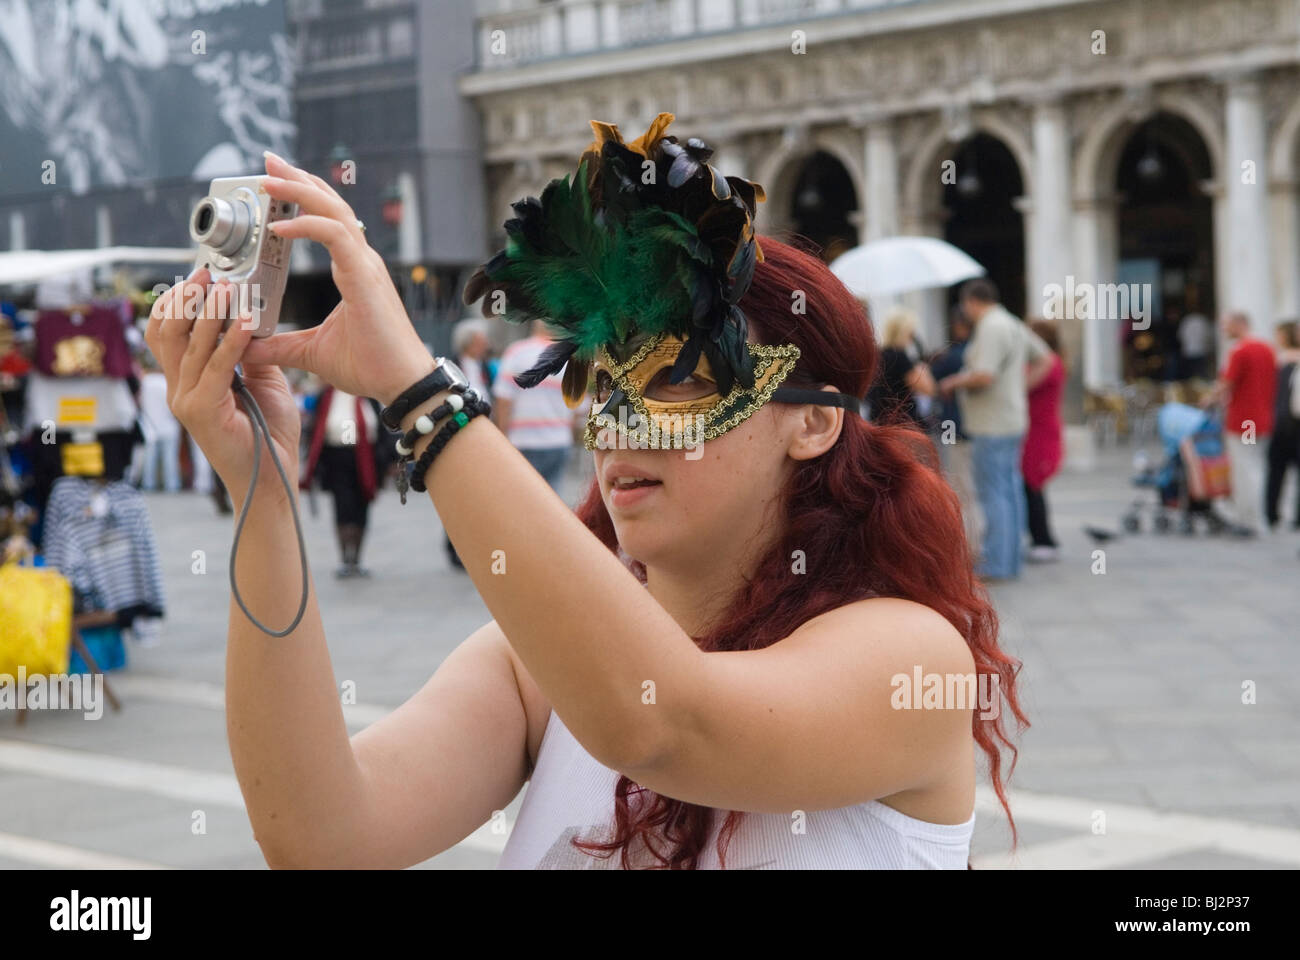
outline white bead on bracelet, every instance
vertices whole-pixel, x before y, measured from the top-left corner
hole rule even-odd
[[[426,414],[422,414],[416,420],[414,424],[415,429],[422,435],[427,435],[433,432],[436,426],[435,422]],[[464,400],[462,396],[456,393],[452,393],[447,398],[445,402],[453,415],[464,408]],[[413,448],[407,447],[400,438],[396,443],[396,450],[400,456],[405,457],[413,454]]]

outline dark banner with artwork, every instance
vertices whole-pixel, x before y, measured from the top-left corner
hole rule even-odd
[[[294,153],[293,94],[293,53],[286,27],[285,0],[3,0],[0,4],[0,197],[29,195],[55,184],[80,195],[93,189],[167,180],[207,181],[213,177],[254,172],[266,148],[289,157]]]

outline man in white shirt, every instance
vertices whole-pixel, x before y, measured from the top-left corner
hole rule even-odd
[[[1028,424],[1027,378],[1035,379],[1028,367],[1041,376],[1041,367],[1051,364],[1052,351],[1038,336],[1000,304],[995,284],[983,278],[969,281],[961,289],[958,304],[975,329],[963,357],[963,370],[944,378],[939,385],[944,394],[957,389],[964,431],[970,438],[975,485],[986,522],[978,574],[987,581],[1017,579],[1021,564],[1021,544],[1027,528],[1027,510],[1020,464],[1022,444]]]
[[[505,351],[493,388],[495,421],[511,441],[557,492],[574,440],[574,413],[564,401],[561,377],[557,374],[528,389],[519,388],[514,378],[534,366],[542,353],[552,342],[543,323],[535,320],[529,337],[511,344]]]

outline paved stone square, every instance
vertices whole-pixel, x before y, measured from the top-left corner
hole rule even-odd
[[[1063,560],[1026,569],[1020,582],[994,588],[1006,646],[1024,661],[1022,694],[1033,726],[1024,735],[1011,793],[1021,837],[1017,854],[1008,856],[1009,832],[989,789],[981,789],[972,854],[976,867],[1296,867],[1300,855],[1300,537],[1287,531],[1252,542],[1144,533],[1097,545],[1082,530],[1087,523],[1117,531],[1121,509],[1138,493],[1127,484],[1129,450],[1103,454],[1097,471],[1059,476],[1048,492]],[[129,667],[110,676],[125,708],[93,722],[68,712],[32,713],[22,729],[10,714],[0,714],[0,866],[261,867],[227,752],[222,699],[227,599],[226,568],[233,522],[200,496],[149,494],[165,572],[169,613],[161,646],[129,649]],[[355,682],[358,705],[346,708],[351,729],[358,730],[414,693],[459,641],[488,617],[468,578],[448,568],[437,513],[419,497],[402,508],[390,488],[377,501],[364,559],[372,579],[338,581],[329,501],[304,520],[337,679]],[[506,838],[485,828],[425,865],[434,868],[492,868]],[[573,498],[589,465],[577,455],[566,488]],[[194,550],[206,551],[207,575],[190,573]],[[1243,705],[1243,683],[1254,683],[1256,703]],[[206,833],[193,832],[195,810],[204,812]]]

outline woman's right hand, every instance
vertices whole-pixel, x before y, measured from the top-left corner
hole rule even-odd
[[[291,332],[284,332],[253,342],[247,354],[253,360],[310,371],[337,388],[351,394],[374,398],[386,405],[434,368],[434,360],[416,333],[384,260],[367,242],[363,227],[350,206],[327,182],[268,153],[263,187],[272,198],[299,205],[301,213],[294,218],[275,222],[269,228],[282,238],[317,241],[327,248],[331,259],[331,274],[342,300],[318,326]]]
[[[204,452],[237,504],[247,496],[256,444],[263,442],[249,415],[237,401],[232,386],[233,374],[254,332],[250,314],[237,318],[223,334],[224,303],[239,303],[230,284],[224,280],[212,285],[209,271],[201,269],[157,298],[151,313],[145,338],[166,377],[168,406]],[[242,377],[267,422],[271,443],[292,485],[297,482],[300,418],[297,403],[281,369],[273,364],[244,362]],[[258,485],[284,489],[276,470],[262,467]]]

